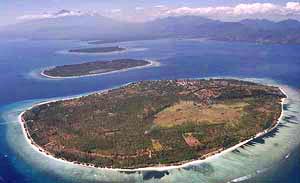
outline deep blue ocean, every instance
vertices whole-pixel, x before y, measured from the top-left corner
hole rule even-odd
[[[0,113],[4,112],[34,100],[76,95],[110,88],[135,81],[144,80],[189,78],[218,77],[260,78],[269,79],[292,88],[300,93],[300,45],[267,45],[248,43],[233,43],[210,41],[161,39],[163,40],[141,41],[128,42],[106,45],[119,45],[128,48],[128,52],[113,54],[68,54],[65,50],[73,48],[82,48],[96,46],[89,45],[85,42],[65,40],[0,40]],[[0,183],[14,182],[18,183],[26,182],[30,183],[35,182],[68,182],[73,180],[46,169],[40,169],[29,162],[14,149],[7,138],[9,132],[7,128],[14,123],[6,120],[1,114],[0,123]],[[124,72],[98,76],[73,79],[64,79],[54,80],[42,78],[38,75],[40,70],[51,66],[77,63],[90,61],[116,59],[119,58],[148,59],[159,61],[160,67],[152,67]],[[288,158],[268,170],[242,182],[269,182],[288,183],[300,182],[300,136],[299,143],[291,149]],[[86,182],[82,176],[78,176],[78,182]],[[160,179],[154,176],[153,181]]]

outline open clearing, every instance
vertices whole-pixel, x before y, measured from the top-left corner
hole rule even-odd
[[[163,110],[154,117],[156,117],[154,121],[158,126],[163,127],[167,127],[167,128],[189,122],[190,123],[214,123],[216,124],[221,123],[225,123],[233,121],[239,120],[242,114],[244,107],[248,105],[247,103],[243,102],[239,102],[227,104],[226,103],[222,104],[216,104],[209,106],[205,106],[196,103],[192,101],[180,101],[180,102]]]

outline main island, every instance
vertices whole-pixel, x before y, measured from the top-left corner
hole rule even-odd
[[[21,121],[28,138],[34,146],[38,147],[40,151],[57,158],[76,163],[92,166],[125,169],[132,169],[144,167],[179,165],[192,161],[206,158],[254,137],[258,134],[264,134],[275,127],[282,112],[282,99],[286,98],[285,94],[277,87],[263,85],[245,81],[226,79],[193,79],[185,80],[164,80],[136,82],[103,92],[66,100],[54,101],[34,106],[21,114]]]
[[[118,60],[105,61],[101,61],[87,62],[78,64],[74,64],[58,66],[52,67],[54,68],[47,69],[41,72],[41,75],[50,78],[64,78],[75,77],[90,76],[94,75],[105,74],[113,72],[118,72],[127,70],[140,68],[153,65],[154,61],[143,60],[129,59],[116,59]]]

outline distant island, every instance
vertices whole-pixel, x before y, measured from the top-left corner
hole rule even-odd
[[[113,46],[115,47],[104,47],[90,48],[74,49],[69,50],[69,52],[76,53],[104,53],[119,52],[124,51],[127,49],[117,46]]]
[[[282,101],[286,96],[279,88],[243,81],[227,79],[212,79],[208,80],[171,80],[143,81],[126,85],[119,88],[113,89],[107,91],[73,99],[56,101],[40,104],[32,107],[20,115],[20,119],[30,141],[42,152],[67,161],[89,166],[131,169],[133,168],[174,165],[178,165],[195,160],[204,159],[247,140],[265,134],[275,127],[282,112]]]
[[[101,61],[89,62],[78,64],[66,65],[58,66],[42,71],[41,75],[51,78],[58,78],[77,77],[95,75],[102,74],[119,71],[122,71],[135,68],[139,68],[152,65],[153,61],[140,60],[130,59],[118,59],[120,60],[105,61]]]

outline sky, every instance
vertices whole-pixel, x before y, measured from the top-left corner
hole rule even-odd
[[[55,18],[55,14],[62,9],[71,10],[70,14],[66,13],[61,16],[79,16],[83,14],[98,14],[125,21],[148,21],[157,18],[169,16],[196,15],[212,18],[232,21],[247,18],[266,18],[276,20],[290,18],[300,19],[300,1],[286,0],[201,0],[118,0],[0,0],[0,25],[6,25],[38,18]]]

